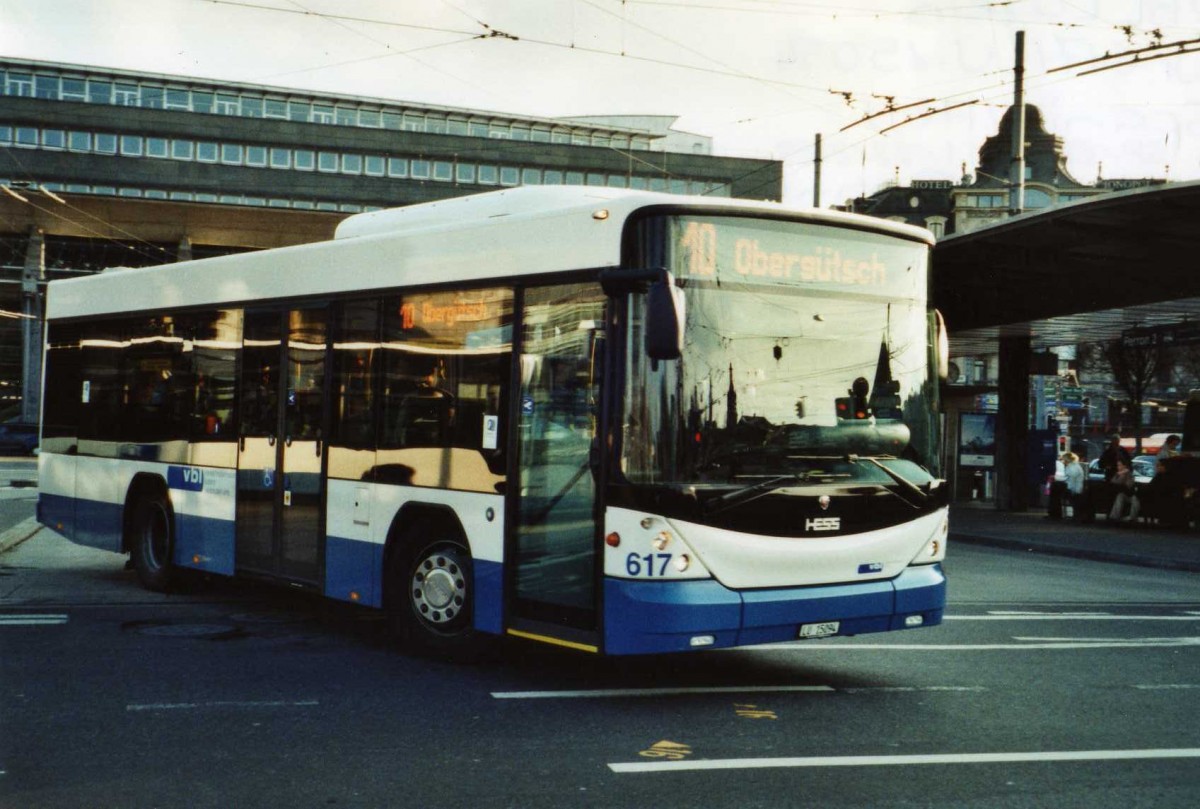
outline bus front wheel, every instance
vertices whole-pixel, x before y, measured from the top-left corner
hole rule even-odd
[[[394,633],[406,648],[425,654],[459,660],[474,660],[479,652],[479,637],[473,627],[473,583],[471,555],[464,542],[442,527],[426,522],[409,529],[391,556],[389,564],[389,618]]]
[[[139,500],[134,510],[130,551],[134,568],[143,587],[151,591],[164,592],[170,589],[175,579],[173,566],[171,562],[174,542],[173,527],[174,520],[169,502],[163,495],[151,495]]]

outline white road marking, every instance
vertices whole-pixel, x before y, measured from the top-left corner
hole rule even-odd
[[[835,692],[832,686],[817,685],[815,686],[747,686],[612,689],[510,692],[492,692],[491,696],[496,699],[553,699],[631,697],[701,694],[785,692]]]
[[[1200,684],[1135,684],[1133,687],[1140,690],[1183,690],[1200,689]]]
[[[1064,621],[1186,621],[1194,622],[1200,620],[1200,616],[1184,615],[1169,616],[1163,615],[1116,615],[1101,613],[1017,613],[991,614],[985,615],[957,616],[944,616],[943,621],[1051,621],[1055,620]]]
[[[20,626],[53,625],[66,624],[69,616],[60,614],[0,614],[0,626]]]
[[[220,701],[198,702],[167,703],[131,704],[126,705],[126,710],[131,712],[146,711],[191,710],[214,708],[265,708],[288,707],[311,707],[319,704],[318,700],[304,700],[300,701]]]
[[[1121,640],[1072,640],[1031,638],[1013,638],[1021,643],[969,644],[847,644],[812,641],[736,647],[720,651],[793,652],[801,649],[807,652],[856,651],[991,651],[1092,649],[1115,648],[1147,648],[1193,646],[1200,645],[1200,637],[1188,637]]]
[[[837,688],[830,686],[733,686],[579,690],[512,692],[492,692],[491,696],[496,699],[570,699],[675,696],[711,694],[730,694],[807,692],[824,693],[917,692],[981,692],[989,689],[979,686],[893,686]]]
[[[615,773],[643,773],[706,770],[888,766],[906,766],[932,764],[1033,763],[1071,761],[1104,761],[1200,758],[1200,747],[1174,749],[1100,750],[993,753],[952,753],[919,755],[752,758],[611,763],[607,766]]]
[[[873,687],[868,686],[864,687],[852,687],[837,689],[839,692],[852,694],[878,692],[980,692],[987,691],[987,687],[977,686],[883,686]]]
[[[1043,643],[1076,643],[1094,645],[1110,646],[1116,644],[1127,646],[1185,646],[1200,645],[1200,638],[1192,637],[1147,637],[1124,640],[1115,640],[1111,638],[1097,637],[1026,637],[1015,636],[1013,640]]]
[[[1101,611],[1050,611],[1028,610],[990,610],[987,615],[1006,616],[1085,616],[1110,615],[1113,613]]]

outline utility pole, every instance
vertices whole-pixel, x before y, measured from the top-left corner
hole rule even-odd
[[[44,233],[36,227],[31,230],[22,271],[22,387],[21,420],[30,423],[38,423],[40,412],[40,394],[43,320],[39,286],[44,280]]]
[[[1010,197],[1009,214],[1013,216],[1022,213],[1024,205],[1025,163],[1024,149],[1025,145],[1025,113],[1023,80],[1024,76],[1024,31],[1017,31],[1016,35],[1015,58],[1015,84],[1012,126],[1012,156],[1010,182]]]
[[[815,137],[814,178],[813,207],[820,208],[822,158],[822,136],[818,132]]]

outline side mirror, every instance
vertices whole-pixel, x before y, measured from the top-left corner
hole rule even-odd
[[[671,273],[664,270],[658,280],[651,284],[646,297],[645,332],[645,351],[651,360],[676,360],[682,355],[685,318],[685,304],[683,291],[676,287]]]

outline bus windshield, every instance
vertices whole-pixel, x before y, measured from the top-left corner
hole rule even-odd
[[[756,484],[871,483],[912,488],[927,486],[937,477],[936,380],[932,378],[926,295],[928,246],[879,234],[804,223],[716,217],[670,217],[641,233],[645,245],[658,233],[666,251],[659,255],[684,291],[686,306],[685,346],[680,360],[656,363],[646,358],[640,341],[644,300],[631,298],[622,453],[622,474],[632,483],[724,487]]]

